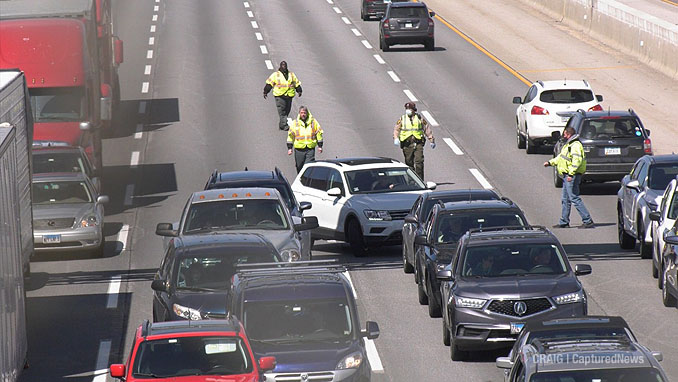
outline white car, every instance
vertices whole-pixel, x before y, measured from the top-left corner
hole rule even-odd
[[[604,99],[601,95],[595,95],[589,84],[586,80],[558,80],[556,81],[538,81],[532,84],[524,97],[513,97],[513,103],[518,105],[516,113],[516,123],[517,145],[518,149],[526,149],[528,154],[535,153],[539,146],[555,143],[558,137],[552,134],[556,132],[561,133],[571,115],[580,109],[587,111],[603,111],[599,103]]]
[[[318,218],[319,227],[312,232],[313,239],[329,239],[349,242],[355,256],[361,257],[366,255],[368,247],[401,243],[404,219],[420,194],[435,188],[436,184],[432,182],[424,182],[406,165],[394,159],[369,157],[317,161],[304,166],[292,185],[293,192],[298,200],[312,203],[314,213]]]
[[[664,238],[665,234],[672,229],[678,218],[678,176],[668,184],[668,185],[662,197],[658,210],[649,214],[651,222],[652,246],[652,257],[653,259],[652,272],[653,277],[659,279],[660,289],[662,280],[659,275],[663,274],[661,258],[666,244]]]

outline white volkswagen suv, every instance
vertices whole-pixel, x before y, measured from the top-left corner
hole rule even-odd
[[[513,103],[518,105],[516,113],[516,123],[517,145],[518,149],[525,149],[528,154],[536,153],[538,146],[555,143],[558,138],[552,134],[557,131],[561,133],[571,115],[579,109],[587,111],[603,111],[599,103],[604,99],[601,95],[595,95],[589,84],[586,80],[557,80],[555,81],[538,81],[533,83],[524,97],[513,97]]]
[[[398,244],[402,242],[402,228],[405,217],[420,194],[436,187],[434,182],[424,182],[406,165],[396,160],[388,158],[369,157],[317,161],[312,163],[306,164],[292,184],[292,189],[298,201],[312,202],[314,214],[318,217],[319,227],[311,232],[313,239],[330,239],[348,242],[355,256],[361,257],[366,255],[368,247],[381,245]]]

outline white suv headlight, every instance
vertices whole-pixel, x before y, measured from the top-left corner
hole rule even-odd
[[[557,296],[553,298],[555,302],[559,305],[574,303],[581,302],[586,300],[585,294],[584,294],[583,290],[579,290],[579,291],[558,296]]]
[[[283,260],[284,261],[288,262],[297,261],[301,258],[300,254],[297,250],[293,249],[286,249],[281,251],[281,256]]]
[[[388,221],[392,220],[392,219],[388,211],[382,210],[364,210],[364,213],[366,217],[370,220],[377,221]]]
[[[97,218],[95,215],[91,215],[82,219],[80,223],[80,227],[84,228],[97,226],[99,223]]]
[[[173,304],[173,310],[176,315],[185,319],[196,320],[201,320],[202,318],[200,311],[195,309],[190,308],[177,304]]]
[[[357,368],[361,365],[363,358],[362,352],[355,352],[346,356],[340,361],[336,367],[337,370],[349,369],[353,369]]]
[[[465,308],[482,309],[485,304],[486,304],[487,300],[486,299],[468,298],[455,296],[455,304],[459,307]]]

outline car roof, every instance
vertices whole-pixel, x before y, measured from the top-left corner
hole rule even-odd
[[[229,319],[197,320],[158,322],[149,324],[145,329],[142,324],[142,331],[143,335],[149,337],[176,334],[201,333],[208,332],[234,332],[236,333],[240,331],[240,324],[233,316]]]
[[[250,302],[280,301],[291,300],[347,298],[347,289],[350,289],[345,278],[337,273],[327,273],[319,272],[314,274],[282,274],[265,276],[253,278],[246,280],[246,287],[244,293],[244,300]]]
[[[197,203],[230,200],[264,199],[278,200],[282,198],[276,189],[272,188],[246,187],[248,188],[227,188],[199,191],[193,193],[190,198],[191,204]]]
[[[651,155],[653,156],[648,155],[645,157],[648,157],[650,161],[656,163],[660,164],[667,163],[678,163],[678,154],[666,154],[662,155]]]
[[[540,85],[541,85],[542,89],[548,91],[548,90],[569,89],[587,89],[592,90],[587,80],[576,80],[564,79],[562,80],[557,80],[539,81],[535,82]]]
[[[177,246],[177,257],[205,256],[222,255],[226,253],[266,254],[272,252],[278,254],[275,248],[263,235],[256,233],[218,233],[195,235],[184,235],[179,239],[174,239]]]
[[[217,174],[216,178],[216,182],[242,181],[251,180],[271,180],[276,179],[276,175],[274,171],[254,171],[246,170],[244,171],[239,171],[221,172]]]
[[[318,160],[313,163],[320,164],[331,164],[339,168],[346,170],[368,169],[375,168],[387,168],[398,167],[407,168],[408,166],[394,159],[385,157],[352,157],[350,158],[342,158],[326,160]]]
[[[392,2],[391,4],[390,2],[390,7],[395,8],[415,7],[426,7],[425,3],[421,2]]]
[[[549,332],[562,329],[574,330],[579,329],[602,328],[616,328],[623,327],[628,328],[628,324],[622,317],[616,316],[586,316],[582,317],[572,317],[543,321],[532,321],[527,323],[524,329],[530,333]]]
[[[32,178],[34,184],[36,182],[59,181],[86,181],[87,177],[84,173],[80,172],[69,172],[67,173],[41,173],[33,174]]]
[[[79,147],[69,146],[41,146],[37,147],[32,147],[32,155],[40,154],[61,153],[77,153],[79,156],[83,150]]]
[[[620,117],[631,117],[635,118],[638,116],[631,110],[610,110],[606,111],[582,111],[582,115],[586,118],[603,118],[607,117],[611,118]]]
[[[485,197],[493,199],[498,199],[499,197],[497,193],[493,190],[479,189],[456,189],[454,190],[445,190],[429,191],[423,194],[425,198],[429,200],[433,200],[457,196],[470,196],[471,199],[476,199],[480,197]]]
[[[528,360],[535,364],[537,371],[592,370],[601,369],[646,367],[655,365],[646,352],[635,343],[626,338],[615,337],[610,339],[599,339],[583,340],[579,339],[550,341],[535,340],[532,345],[527,345],[523,348]],[[576,362],[577,358],[581,360],[584,356],[589,362]],[[534,357],[534,355],[551,355],[551,357]],[[628,362],[629,359],[643,360],[635,362]]]
[[[464,234],[469,245],[473,245],[477,244],[482,245],[493,244],[511,242],[521,242],[558,243],[557,239],[549,230],[544,227],[538,226],[530,226],[523,229],[517,229],[514,227],[490,227],[479,230],[473,229]]]
[[[446,211],[473,210],[482,209],[507,209],[520,210],[520,208],[510,200],[467,200],[463,201],[448,202],[444,203],[444,208],[440,210],[440,213],[444,213]]]

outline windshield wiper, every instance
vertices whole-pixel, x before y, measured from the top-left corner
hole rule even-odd
[[[201,291],[219,291],[219,289],[208,288],[200,287],[178,287],[175,289],[180,290]]]
[[[136,377],[141,377],[160,378],[167,378],[164,376],[160,376],[155,374],[149,373],[133,373],[133,376]]]

